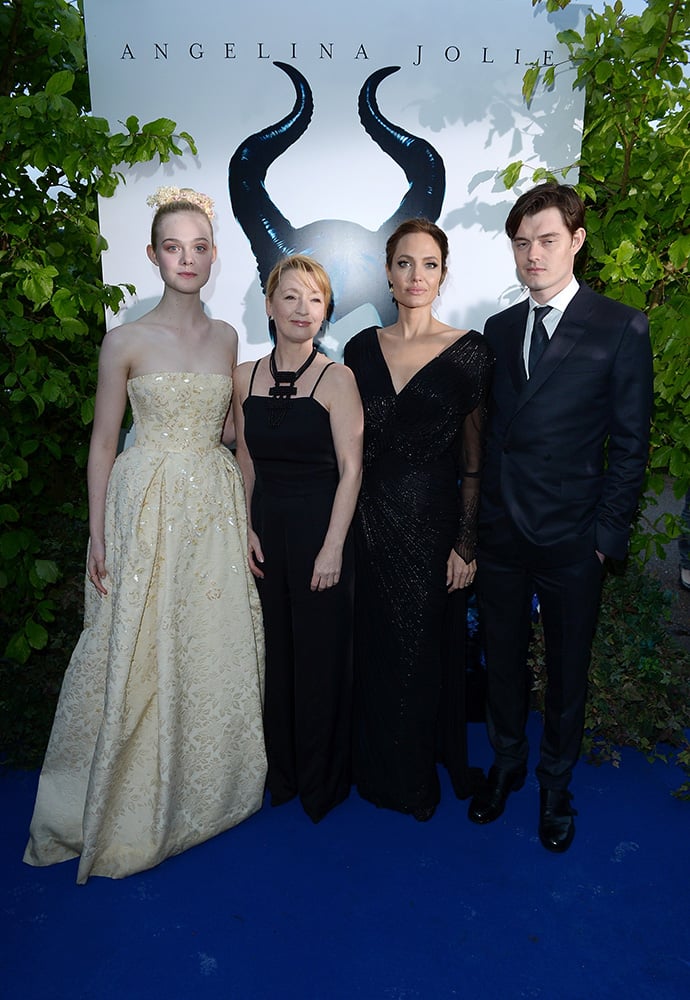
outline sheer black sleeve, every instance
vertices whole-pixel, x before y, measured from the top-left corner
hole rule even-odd
[[[457,538],[454,547],[455,552],[466,562],[470,562],[476,558],[477,538],[477,527],[482,467],[483,463],[487,409],[487,399],[493,368],[493,358],[487,354],[478,373],[480,399],[478,404],[464,419],[459,446],[460,512]]]

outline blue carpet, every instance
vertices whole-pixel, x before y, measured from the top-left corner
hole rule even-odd
[[[262,811],[243,825],[152,870],[120,881],[94,878],[85,886],[75,885],[76,861],[41,870],[21,864],[38,773],[12,772],[1,776],[0,989],[1,1000],[278,1000],[351,1000],[439,1000],[476,997],[489,1000],[683,1000],[690,998],[690,805],[668,794],[682,781],[679,770],[624,751],[621,767],[579,765],[574,780],[577,834],[569,853],[557,857],[543,850],[536,836],[538,792],[533,776],[509,801],[505,815],[483,829],[466,821],[467,804],[456,800],[443,771],[441,805],[429,824],[373,808],[355,794],[315,827],[295,803]],[[471,760],[486,767],[491,757],[482,725],[470,726]],[[529,721],[533,745],[538,741],[538,719]]]

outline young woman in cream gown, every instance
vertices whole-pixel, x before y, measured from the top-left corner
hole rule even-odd
[[[165,290],[158,305],[141,319],[108,331],[101,347],[94,422],[88,465],[90,543],[88,554],[84,629],[66,672],[40,780],[25,862],[43,866],[79,856],[77,882],[84,883],[91,874],[120,878],[148,868],[239,823],[262,806],[266,767],[262,727],[263,639],[260,603],[247,563],[247,528],[243,486],[237,463],[222,442],[231,398],[238,337],[231,325],[207,317],[199,297],[216,256],[210,199],[193,191],[163,188],[149,202],[158,205],[147,255],[160,271]],[[134,412],[135,444],[116,458],[118,436],[128,396]]]

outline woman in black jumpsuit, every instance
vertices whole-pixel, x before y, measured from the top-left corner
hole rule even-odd
[[[353,577],[353,555],[350,527],[361,479],[362,421],[361,405],[352,373],[315,350],[313,343],[331,309],[331,285],[323,269],[308,256],[296,255],[278,264],[267,280],[266,308],[276,345],[269,356],[236,368],[234,409],[238,461],[243,472],[251,517],[249,533],[249,565],[259,584],[266,638],[266,680],[264,723],[268,762],[267,784],[273,806],[299,796],[306,812],[315,823],[349,794],[351,741]]]

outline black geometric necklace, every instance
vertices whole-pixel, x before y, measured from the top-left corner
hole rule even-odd
[[[314,347],[309,357],[297,371],[278,371],[275,362],[275,347],[271,353],[269,359],[269,370],[275,384],[269,389],[269,395],[271,402],[269,409],[269,426],[276,427],[281,424],[287,411],[289,399],[297,394],[296,382],[308,368],[316,357],[318,350]]]

